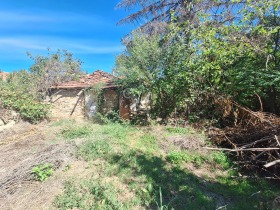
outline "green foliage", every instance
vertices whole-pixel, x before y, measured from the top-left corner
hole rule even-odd
[[[167,156],[167,161],[168,161],[174,164],[180,164],[184,162],[190,162],[192,160],[191,156],[184,152],[180,151],[172,151],[174,152],[170,152]]]
[[[163,119],[172,115],[171,113],[187,115],[190,121],[197,121],[201,116],[213,120],[218,117],[215,111],[214,100],[221,98],[230,98],[255,110],[260,108],[257,96],[261,97],[265,111],[279,114],[280,100],[279,72],[280,64],[280,29],[279,2],[267,0],[261,3],[257,1],[249,1],[245,2],[233,1],[227,2],[218,0],[207,8],[202,8],[193,14],[198,18],[181,20],[180,15],[168,17],[172,20],[168,23],[168,32],[160,35],[148,35],[144,33],[134,32],[130,38],[130,42],[126,44],[126,51],[116,60],[116,71],[122,78],[123,87],[128,88],[138,96],[144,92],[152,93],[152,109],[155,116]],[[211,8],[221,8],[214,18]],[[194,4],[199,7],[199,0]],[[192,22],[194,19],[200,22]],[[130,4],[132,7],[136,2]],[[180,5],[181,1],[176,3]]]
[[[52,175],[54,171],[53,170],[53,165],[51,164],[43,164],[36,166],[32,168],[32,172],[35,176],[35,178],[39,181],[43,182],[44,181]]]
[[[191,158],[194,160],[192,160],[195,166],[195,167],[199,168],[204,164],[206,160],[204,159],[207,159],[203,156],[199,155],[195,155]]]
[[[122,120],[120,116],[118,111],[111,111],[107,113],[106,112],[105,117],[112,123],[121,123],[122,121]]]
[[[23,70],[9,74],[7,82],[0,81],[0,99],[1,103],[5,108],[12,109],[18,112],[24,120],[26,120],[35,123],[47,117],[49,111],[50,105],[44,102],[45,99],[50,87],[56,83],[63,82],[75,79],[81,74],[81,61],[74,59],[72,54],[66,51],[62,53],[58,50],[55,54],[48,54],[48,56],[40,56],[33,57],[29,54],[30,57],[34,60],[34,64],[31,66],[29,71]]]
[[[144,134],[144,135],[140,137],[140,141],[142,145],[143,144],[148,147],[156,144],[157,142],[157,138],[154,136],[150,134]]]
[[[96,113],[93,119],[93,121],[100,124],[104,124],[119,123],[127,123],[123,120],[122,120],[120,116],[118,111],[110,111],[105,114],[103,114],[99,112]]]
[[[215,163],[219,164],[220,165],[224,168],[226,169],[229,168],[230,164],[230,160],[229,159],[226,155],[225,153],[221,152],[213,152],[211,155],[211,157]]]
[[[208,161],[207,157],[204,156],[200,154],[197,154],[193,153],[189,154],[184,151],[172,151],[167,155],[166,159],[173,164],[177,164],[179,165],[185,163],[193,163],[195,167],[199,168]],[[225,164],[224,161],[223,163]]]
[[[50,106],[38,99],[32,91],[30,91],[30,87],[31,83],[29,83],[29,79],[26,75],[26,71],[20,71],[22,72],[11,74],[13,75],[9,78],[10,82],[0,83],[0,100],[2,104],[5,108],[12,109],[18,112],[23,119],[29,121],[33,123],[37,122],[47,117]]]
[[[128,88],[131,95],[137,98],[141,97],[141,95],[148,92],[152,94],[152,106],[154,115],[159,115],[164,119],[172,113],[176,107],[181,107],[184,103],[184,98],[189,94],[185,87],[187,83],[186,77],[180,73],[185,57],[181,56],[185,49],[182,47],[181,43],[174,43],[170,46],[168,42],[172,42],[171,38],[166,40],[161,40],[159,36],[156,35],[152,36],[148,36],[142,33],[132,33],[132,44],[128,46],[126,52],[118,57],[117,56],[115,72],[122,78],[119,82],[126,88]]]
[[[35,85],[34,87],[37,92],[42,92],[44,97],[47,93],[49,88],[54,85],[59,83],[77,79],[82,74],[81,67],[82,62],[79,60],[74,58],[72,53],[71,53],[66,50],[59,50],[55,53],[51,54],[49,48],[47,56],[38,55],[33,57],[29,52],[28,55],[35,63],[30,67],[30,74],[34,80]]]

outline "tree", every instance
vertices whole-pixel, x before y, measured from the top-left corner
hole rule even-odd
[[[258,109],[259,107],[256,102],[259,96],[261,97],[265,110],[274,113],[279,114],[280,97],[279,92],[280,88],[279,83],[280,78],[279,69],[279,60],[280,56],[279,43],[279,31],[280,27],[279,14],[279,9],[280,3],[268,0],[260,2],[254,1],[246,3],[235,12],[242,18],[237,21],[230,24],[225,24],[218,27],[212,27],[211,24],[201,26],[199,31],[196,31],[195,37],[200,40],[196,50],[201,54],[200,65],[200,69],[197,73],[203,75],[203,83],[220,93],[232,98],[242,104],[248,106],[253,109]]]
[[[58,83],[64,82],[78,78],[81,73],[81,62],[78,60],[73,58],[72,54],[65,51],[58,50],[56,53],[45,56],[37,55],[39,56],[33,57],[30,53],[29,55],[34,61],[34,63],[29,70],[21,70],[10,74],[8,80],[4,83],[0,81],[0,100],[3,106],[17,111],[21,116],[24,119],[34,123],[39,121],[47,117],[50,108],[48,104],[43,101],[50,87]]]
[[[127,51],[117,59],[117,70],[126,69],[125,77],[133,87],[141,87],[146,84],[145,88],[152,91],[156,96],[154,106],[161,110],[161,116],[168,116],[175,108],[187,101],[198,105],[202,103],[211,105],[212,100],[220,96],[232,99],[255,110],[259,107],[256,99],[260,96],[266,111],[278,113],[280,103],[279,94],[279,48],[279,8],[280,2],[267,0],[263,1],[217,1],[209,7],[206,13],[195,12],[198,22],[182,18],[180,13],[171,14],[166,33],[153,36],[147,35],[146,31],[137,30],[141,35],[141,39],[135,38],[135,36],[129,37],[129,41],[125,43]],[[144,0],[141,5],[141,9],[150,2]],[[139,1],[131,1],[130,7],[134,5]],[[146,78],[145,82],[138,78]],[[139,12],[139,18],[142,17]],[[145,43],[145,47],[141,44]]]
[[[186,63],[185,58],[186,60],[187,47],[177,40],[175,43],[173,36],[163,38],[157,35],[148,36],[147,34],[138,32],[133,32],[130,43],[123,54],[117,57],[115,73],[122,78],[121,82],[124,88],[129,88],[131,94],[137,97],[141,97],[141,95],[148,92],[152,94],[152,111],[155,116],[159,115],[164,121],[175,109],[179,109],[185,105],[185,98],[189,96],[188,88],[185,72],[180,70],[184,68],[182,65]]]
[[[165,0],[161,1],[155,0],[122,0],[117,6],[117,8],[123,8],[127,10],[131,10],[137,7],[137,11],[131,14],[119,21],[119,24],[130,23],[137,23],[144,32],[149,34],[154,33],[165,33],[168,27],[168,23],[172,22],[172,17],[176,16],[176,22],[183,23],[187,22],[192,24],[197,28],[201,23],[202,18],[212,19],[212,24],[220,25],[225,23],[229,21],[234,21],[236,16],[235,10],[240,7],[243,3],[242,1],[226,0]]]
[[[68,81],[77,79],[82,73],[81,66],[82,62],[78,59],[73,58],[73,54],[65,50],[61,51],[59,49],[56,53],[52,54],[48,53],[47,57],[39,55],[34,57],[29,53],[28,54],[30,58],[35,62],[30,68],[30,76],[35,82],[35,91],[46,94],[49,89],[53,85]]]

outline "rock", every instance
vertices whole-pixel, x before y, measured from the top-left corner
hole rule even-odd
[[[0,119],[5,123],[3,124],[7,124],[11,121],[13,121],[18,122],[19,120],[19,114],[17,112],[10,110],[4,109],[0,109],[0,114],[1,118]]]
[[[7,126],[11,127],[17,123],[13,120],[12,120],[8,122],[7,125]]]
[[[0,127],[0,132],[1,132],[7,129],[11,129],[16,123],[15,121],[9,121],[8,124],[1,126]]]
[[[5,124],[3,120],[1,118],[0,120],[0,126],[4,126]]]
[[[19,113],[15,112],[16,111],[11,111],[11,118],[16,122],[20,121],[19,120],[19,116],[20,117]]]

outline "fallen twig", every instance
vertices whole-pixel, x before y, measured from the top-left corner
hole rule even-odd
[[[266,164],[263,166],[267,168],[279,163],[280,163],[280,159],[278,160],[276,160]]]
[[[258,143],[267,141],[271,139],[271,137],[268,137],[261,139],[253,142],[249,144],[247,144],[241,147],[242,148],[246,148],[250,146],[252,146]]]
[[[276,143],[277,141],[278,146],[280,146],[280,143],[277,136],[275,134]]]
[[[203,147],[204,149],[211,150],[226,151],[232,152],[241,151],[267,151],[276,150],[280,150],[280,148],[251,148],[245,149],[239,148],[241,149],[235,149],[221,148],[217,148]]]

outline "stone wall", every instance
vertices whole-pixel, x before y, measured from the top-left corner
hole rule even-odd
[[[92,92],[89,90],[84,92],[78,96],[81,90],[65,89],[66,90],[60,89],[62,90],[56,90],[52,95],[50,100],[52,104],[51,115],[51,119],[58,119],[73,118],[78,119],[91,118],[95,115],[97,111],[102,111],[104,114],[114,110],[118,109],[119,100],[117,91],[110,89],[105,89],[103,93],[103,101],[101,109],[98,106],[98,101],[97,97],[94,92]],[[72,111],[74,113],[71,115]]]
[[[81,90],[72,89],[66,90],[68,89],[60,89],[62,90],[58,90],[54,91],[51,97],[51,102],[52,106],[51,113],[51,119],[63,119],[68,118],[79,119],[83,119],[85,115],[84,112],[84,95],[82,92],[79,96],[76,94],[80,93]]]
[[[4,109],[0,107],[0,132],[6,129],[10,128],[16,124],[19,120],[20,118],[19,114],[14,111],[10,110]]]

